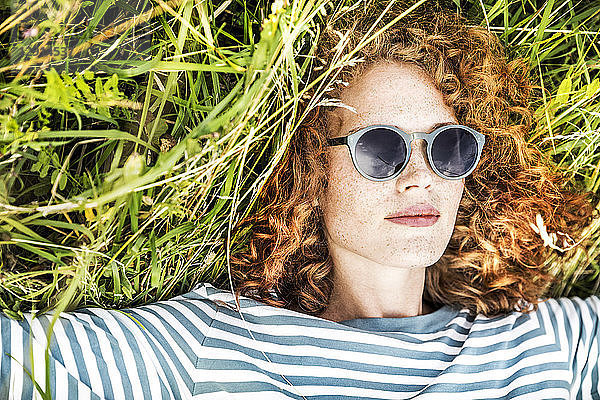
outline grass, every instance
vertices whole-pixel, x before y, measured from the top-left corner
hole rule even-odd
[[[310,103],[319,101],[336,68],[354,61],[352,52],[329,69],[318,68],[312,55],[325,16],[338,13],[355,1],[295,0],[290,2],[185,0],[127,2],[63,0],[53,3],[37,0],[17,0],[0,8],[3,17],[0,26],[0,213],[0,309],[15,319],[29,311],[68,310],[89,306],[117,308],[150,303],[188,291],[199,282],[222,284],[227,280],[228,247],[241,244],[231,234],[232,225],[253,210],[258,192],[281,157],[291,136],[304,116],[299,114],[299,103],[309,88],[318,88]],[[566,171],[573,187],[598,192],[600,185],[600,105],[599,60],[600,3],[583,1],[481,0],[447,1],[447,5],[498,34],[511,57],[528,57],[531,62],[531,73],[543,87],[541,100],[535,106],[537,123],[528,140]],[[552,296],[599,294],[599,226],[597,221],[583,232],[590,244],[567,261],[551,255],[547,263],[564,278]],[[550,246],[561,248],[557,237],[540,218],[532,226]],[[49,399],[50,392],[36,382],[36,390]],[[363,41],[373,40],[379,30]],[[424,2],[415,0],[414,9]]]
[[[0,64],[0,251],[0,309],[17,319],[26,311],[68,310],[91,305],[115,308],[144,304],[182,294],[201,281],[225,282],[227,278],[227,253],[222,250],[223,243],[235,244],[230,227],[253,209],[257,194],[281,156],[291,135],[302,119],[298,104],[309,88],[319,88],[312,101],[317,102],[337,66],[357,61],[351,58],[357,49],[330,69],[318,69],[311,55],[326,15],[342,12],[345,2],[295,0],[291,2],[162,0],[129,2],[63,0],[53,5],[39,0],[21,1],[5,6],[0,31],[4,56]],[[565,168],[574,187],[598,192],[600,171],[598,127],[600,116],[597,37],[600,30],[600,5],[584,1],[449,0],[448,6],[465,14],[472,21],[496,32],[511,55],[530,58],[532,75],[543,85],[543,99],[535,105],[538,124],[528,140],[541,148],[559,168]],[[553,296],[598,293],[598,225],[585,231],[592,244],[569,261],[548,259],[553,268],[564,275],[563,285],[554,289]],[[555,246],[555,235],[539,228]],[[374,32],[362,45],[380,33]]]

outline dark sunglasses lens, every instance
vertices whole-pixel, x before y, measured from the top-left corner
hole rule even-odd
[[[477,160],[478,150],[478,145],[476,139],[473,134],[464,128],[456,127],[452,127],[444,130],[437,135],[432,145],[432,159],[437,169],[443,174],[449,177],[458,177],[463,175],[471,169]]]
[[[356,160],[362,171],[372,177],[380,179],[386,178],[392,176],[398,169],[402,168],[406,158],[406,149],[404,140],[399,134],[390,129],[382,128],[375,128],[362,135],[358,141],[356,147]]]

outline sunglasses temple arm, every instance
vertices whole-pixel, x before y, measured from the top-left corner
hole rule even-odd
[[[342,137],[332,138],[327,139],[328,144],[331,145],[340,145],[347,144],[347,136]]]

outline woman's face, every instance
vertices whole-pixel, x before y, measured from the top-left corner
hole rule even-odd
[[[437,175],[428,164],[425,140],[417,140],[412,143],[412,150],[409,162],[401,174],[394,179],[382,182],[372,181],[360,175],[353,165],[348,146],[328,146],[330,162],[328,173],[328,186],[319,204],[323,212],[325,230],[330,250],[351,252],[377,263],[400,268],[427,267],[438,261],[445,251],[453,231],[464,186],[464,180],[447,180]],[[452,109],[445,105],[441,94],[427,75],[415,65],[403,63],[380,63],[372,67],[343,91],[340,99],[344,104],[354,107],[358,113],[339,107],[332,112],[328,127],[330,137],[346,136],[353,129],[376,124],[393,125],[408,133],[417,131],[430,133],[435,123],[458,123]],[[440,217],[434,225],[417,227],[395,223],[384,218],[411,205],[427,203],[438,209]]]

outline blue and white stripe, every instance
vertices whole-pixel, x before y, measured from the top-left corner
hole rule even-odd
[[[538,310],[527,314],[518,312],[496,317],[469,316],[466,309],[459,310],[446,306],[430,314],[406,318],[369,318],[335,322],[289,310],[269,306],[241,296],[242,317],[234,308],[235,300],[231,293],[204,282],[190,292],[166,301],[124,310],[89,308],[62,314],[55,324],[50,346],[50,392],[52,399],[353,399],[591,399],[599,399],[600,300],[598,296],[549,299],[539,305]],[[0,313],[0,399],[41,399],[24,368],[31,372],[33,358],[33,376],[41,387],[45,387],[44,351],[46,346],[46,335],[52,316],[47,314],[34,319],[28,313],[23,321],[15,321]]]

